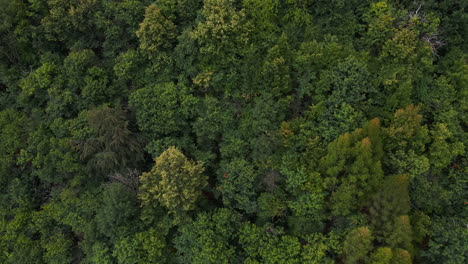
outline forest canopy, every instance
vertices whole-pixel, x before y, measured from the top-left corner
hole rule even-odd
[[[468,262],[468,134],[468,1],[346,0],[0,0],[0,264],[67,263],[131,264],[146,263],[243,263],[248,264],[367,263],[371,264],[438,263],[460,264]]]

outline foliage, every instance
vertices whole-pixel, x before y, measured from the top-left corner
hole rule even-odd
[[[346,263],[358,263],[365,260],[367,258],[367,254],[372,250],[372,234],[368,227],[361,227],[351,231],[346,237],[344,241],[343,250],[345,257]]]
[[[149,5],[146,9],[145,13],[145,17],[143,21],[140,25],[140,27],[136,33],[140,41],[140,49],[149,53],[156,53],[166,48],[170,47],[171,43],[175,38],[177,36],[176,31],[176,26],[163,14],[162,10],[154,5]]]
[[[252,213],[258,210],[254,199],[256,194],[255,189],[256,177],[254,168],[248,164],[245,160],[237,159],[228,164],[225,168],[222,168],[224,172],[221,184],[218,189],[219,189],[223,196],[223,202],[228,207],[238,208],[244,210],[248,213]]]
[[[237,230],[240,224],[241,216],[237,213],[228,209],[222,208],[209,213],[200,213],[197,217],[195,221],[180,228],[180,234],[175,240],[175,245],[178,250],[178,255],[179,263],[235,263],[236,255],[236,250],[232,243],[237,237]]]
[[[0,263],[386,263],[467,263],[466,239],[468,176],[467,169],[468,71],[468,1],[255,0],[0,0]]]
[[[201,190],[206,186],[206,176],[203,175],[204,168],[202,163],[194,162],[186,158],[183,153],[174,147],[170,147],[155,159],[155,163],[151,171],[144,173],[140,176],[140,191],[139,196],[143,206],[148,205],[157,201],[171,212],[174,213],[181,211],[186,211],[195,209],[196,203],[201,194]]]

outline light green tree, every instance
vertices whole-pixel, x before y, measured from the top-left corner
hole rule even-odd
[[[172,213],[178,213],[195,209],[197,201],[201,194],[201,190],[207,185],[207,178],[203,173],[204,169],[202,163],[189,160],[181,151],[174,147],[170,147],[155,159],[155,163],[151,171],[144,173],[140,176],[140,189],[139,196],[143,206],[150,205],[151,203],[158,202],[165,207]]]

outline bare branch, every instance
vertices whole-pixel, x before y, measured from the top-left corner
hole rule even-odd
[[[438,33],[434,33],[432,34],[423,36],[422,39],[428,43],[430,45],[432,52],[433,55],[439,57],[437,53],[437,50],[442,47],[446,45],[446,42],[439,37]]]
[[[110,175],[109,176],[111,182],[117,182],[122,184],[126,186],[131,191],[135,193],[139,192],[138,191],[139,181],[139,177],[141,173],[139,170],[135,169],[128,169],[127,171],[123,172],[116,172]]]

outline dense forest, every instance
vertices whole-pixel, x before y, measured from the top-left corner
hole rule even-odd
[[[199,263],[291,264],[330,263],[406,264],[411,263],[468,263],[468,134],[468,0],[381,0],[0,0],[0,264],[68,263]]]

